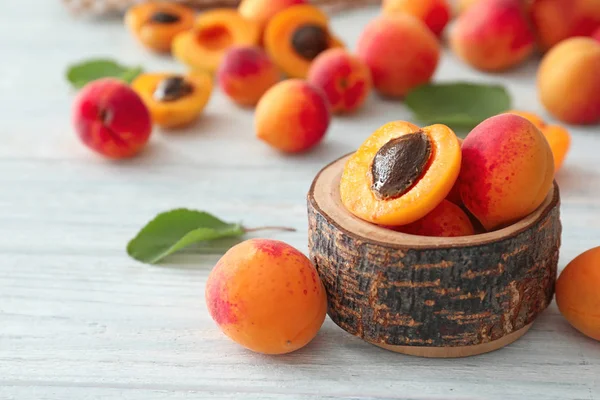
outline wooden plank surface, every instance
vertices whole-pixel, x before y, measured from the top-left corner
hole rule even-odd
[[[153,56],[134,43],[119,21],[76,20],[69,16],[57,1],[3,1],[0,17],[0,136],[0,399],[322,399],[600,399],[600,345],[573,331],[552,304],[523,339],[499,351],[477,357],[455,360],[422,359],[396,354],[371,346],[345,333],[328,319],[316,339],[304,349],[286,356],[270,357],[249,353],[223,337],[207,314],[202,293],[206,277],[219,255],[182,253],[163,266],[146,266],[130,260],[124,252],[126,242],[157,212],[176,207],[205,209],[231,220],[241,220],[248,225],[283,224],[297,227],[297,233],[271,233],[268,237],[284,240],[307,253],[306,193],[314,175],[326,163],[353,150],[377,127],[393,119],[410,119],[410,113],[398,102],[383,101],[373,96],[360,114],[335,119],[322,146],[305,156],[283,157],[253,138],[252,111],[236,109],[217,90],[197,127],[173,135],[156,130],[149,148],[139,159],[111,164],[93,155],[76,140],[70,124],[70,110],[73,94],[63,77],[68,63],[90,56],[110,56],[126,63],[140,63],[150,70],[183,70],[182,66],[165,57]],[[582,251],[600,244],[600,216],[599,127],[572,129],[574,144],[566,165],[557,178],[562,190],[564,236],[559,268]],[[462,79],[506,82],[518,108],[544,113],[535,96],[535,60],[505,74],[487,75],[471,71],[446,50],[436,77],[440,80]],[[332,25],[353,49],[361,27],[379,10],[367,9],[336,16]]]

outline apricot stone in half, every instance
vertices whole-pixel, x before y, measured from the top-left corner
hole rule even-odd
[[[211,97],[213,86],[212,78],[205,72],[194,72],[184,76],[166,73],[152,73],[142,74],[133,81],[131,86],[142,99],[150,111],[153,122],[164,128],[179,128],[190,124],[200,115]]]
[[[420,128],[412,123],[401,121],[393,121],[382,126],[371,135],[347,161],[341,178],[340,189],[341,200],[346,209],[357,217],[372,223],[388,226],[400,226],[412,223],[422,218],[435,209],[450,192],[460,172],[461,158],[461,148],[458,138],[450,128],[444,125],[438,124]]]
[[[327,15],[315,6],[307,4],[299,4],[287,8],[273,17],[267,25],[264,36],[264,46],[271,58],[289,78],[305,78],[312,62],[319,54],[330,48],[339,47],[344,47],[343,43],[330,32]]]
[[[233,9],[219,9],[207,11],[197,17],[191,30],[177,35],[173,41],[172,52],[175,58],[193,69],[206,70],[210,72],[216,71],[227,49],[235,45],[257,45],[259,41],[260,31],[257,23],[246,19]]]

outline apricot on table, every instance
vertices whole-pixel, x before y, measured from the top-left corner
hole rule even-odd
[[[571,142],[571,137],[569,131],[565,128],[561,126],[553,124],[547,124],[542,118],[535,114],[530,112],[512,110],[508,112],[519,115],[527,119],[535,125],[544,135],[549,144],[553,154],[555,171],[558,172],[562,166],[570,148]]]
[[[459,174],[461,163],[461,151],[458,139],[454,132],[447,126],[438,124],[420,128],[412,123],[401,121],[392,121],[378,128],[349,158],[343,170],[340,185],[340,194],[343,205],[350,213],[368,222],[389,227],[407,225],[424,217],[435,209],[449,193]]]
[[[593,339],[600,341],[600,289],[600,247],[594,247],[580,254],[567,264],[561,273],[556,283],[555,296],[558,308],[561,313],[570,324],[581,333]]]
[[[129,158],[140,152],[148,142],[152,131],[152,122],[150,113],[139,95],[124,82],[114,78],[101,78],[87,84],[78,92],[73,105],[73,123],[76,133],[80,139],[87,147],[108,158],[113,159]]]
[[[406,14],[378,15],[367,24],[358,39],[356,53],[361,60],[366,63],[371,71],[374,87],[379,94],[391,97],[402,97],[415,87],[430,82],[438,66],[440,55],[440,44],[437,38],[422,21],[413,16]]]
[[[281,79],[281,73],[262,48],[258,46],[234,46],[227,51],[218,69],[216,74],[219,86],[224,93],[233,101],[242,106],[254,106],[266,91]]]
[[[308,82],[322,89],[327,97],[333,113],[350,113],[355,111],[362,106],[369,94],[372,88],[372,82],[370,70],[364,62],[354,55],[342,48],[334,48],[325,51],[318,56],[313,62],[309,70],[307,78]]]
[[[476,69],[489,72],[495,72],[508,69],[521,63],[535,51],[535,36],[529,25],[525,8],[520,1],[512,0],[487,0],[478,2],[469,7],[466,11],[459,15],[449,36],[450,47],[459,58]]]
[[[175,36],[192,28],[194,22],[195,14],[194,10],[182,4],[164,1],[148,1],[150,2],[137,3],[128,8],[125,14],[125,24],[133,35],[146,47],[157,52],[170,52],[172,43]]]
[[[599,71],[600,59],[600,43],[589,37],[574,37],[562,41],[545,54],[539,66],[537,77],[538,96],[545,109],[556,118],[569,124],[586,125],[600,122],[600,75]]]
[[[536,33],[538,45],[543,52],[547,51],[562,41],[571,37],[584,36],[590,36],[596,29],[600,27],[600,2],[597,0],[533,0],[529,9],[529,17]]]
[[[414,16],[423,21],[436,36],[441,37],[445,27],[449,23],[451,16],[451,7],[447,0],[422,0],[418,1],[410,0],[384,0],[382,6],[384,14],[406,13]]]
[[[287,8],[277,14],[271,19],[266,27],[264,35],[264,45],[270,57],[289,78],[305,78],[312,62],[318,55],[329,48],[345,46],[330,30],[328,16],[316,6],[309,4],[298,4]]]
[[[211,96],[213,89],[213,82],[211,76],[204,72],[192,72],[184,76],[179,74],[163,73],[147,73],[139,75],[130,85],[140,96],[150,111],[154,123],[164,128],[179,128],[184,127],[194,122],[203,111]]]
[[[299,4],[306,4],[308,0],[242,0],[238,6],[239,13],[245,18],[253,21],[257,23],[261,32],[261,36],[270,20],[277,14],[287,8]]]
[[[257,23],[243,18],[235,9],[221,8],[216,8],[204,12],[198,16],[194,22],[194,26],[189,31],[178,34],[173,41],[172,52],[175,58],[192,69],[206,70],[210,72],[215,72],[221,62],[227,49],[235,45],[241,46],[246,45],[250,46],[259,44],[260,29]]]
[[[300,349],[313,340],[325,320],[327,307],[327,299],[325,289],[313,264],[305,255],[293,247],[280,241],[263,239],[249,239],[230,248],[220,259],[209,275],[205,289],[205,298],[209,313],[224,334],[238,344],[254,352],[273,355],[289,353]]]
[[[410,224],[394,228],[395,231],[413,235],[433,237],[452,237],[469,236],[475,234],[475,230],[467,214],[458,206],[447,200],[442,200],[442,202],[429,213],[422,218]]]
[[[256,136],[261,140],[276,149],[285,153],[298,153],[307,151],[318,145],[323,139],[328,129],[331,118],[330,106],[322,90],[303,80],[294,78],[285,80],[276,84],[267,91],[258,102],[255,113],[255,122]]]
[[[458,186],[464,206],[476,217],[486,230],[494,230],[513,223],[535,211],[543,202],[552,187],[554,174],[553,154],[547,141],[539,129],[527,119],[515,114],[504,113],[486,119],[474,128],[466,137],[462,146],[462,164]]]

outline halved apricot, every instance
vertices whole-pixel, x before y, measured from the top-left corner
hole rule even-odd
[[[357,217],[372,223],[388,226],[400,226],[409,224],[422,218],[435,209],[449,194],[459,174],[461,165],[461,147],[458,138],[450,128],[444,125],[437,124],[421,128],[411,123],[402,121],[393,121],[382,126],[369,137],[347,161],[341,178],[340,189],[341,200],[346,209]]]
[[[142,99],[150,111],[154,123],[164,128],[179,128],[190,124],[200,115],[210,98],[214,85],[211,76],[204,72],[193,72],[184,76],[168,73],[149,73],[140,75],[131,83],[132,87]]]
[[[193,69],[199,69],[214,72],[218,67],[227,49],[234,45],[257,45],[260,37],[260,29],[257,23],[246,19],[234,9],[222,8],[207,11],[196,18],[193,28],[176,36],[173,42],[172,51],[175,58]]]
[[[343,43],[331,33],[327,15],[317,7],[309,4],[299,4],[287,8],[277,14],[269,21],[264,34],[264,45],[269,55],[284,73],[291,78],[299,78],[303,79],[307,76],[309,68],[313,60],[321,53],[329,48],[344,47]]]
[[[172,42],[175,36],[192,28],[194,22],[195,14],[194,10],[190,8],[180,4],[164,1],[152,1],[148,2],[136,4],[127,9],[125,16],[125,24],[134,36],[146,47],[152,50],[160,52],[169,52],[171,48]]]

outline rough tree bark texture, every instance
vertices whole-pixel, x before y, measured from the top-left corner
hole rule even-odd
[[[308,198],[309,224],[309,251],[326,287],[329,301],[328,315],[343,329],[371,343],[397,345],[443,347],[476,345],[496,340],[529,324],[548,306],[553,298],[562,229],[559,216],[559,196],[557,187],[555,199],[536,223],[525,230],[491,244],[453,248],[434,248],[422,250],[393,248],[344,231],[320,211],[311,193]]]

